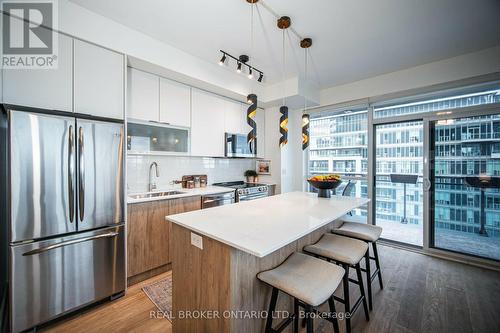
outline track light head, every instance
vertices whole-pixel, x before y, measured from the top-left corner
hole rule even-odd
[[[236,71],[237,73],[241,73],[242,69],[241,70],[242,66],[242,63],[240,62],[238,62]]]
[[[223,55],[219,62],[219,65],[222,66],[223,66],[226,60],[226,55],[224,52]]]
[[[260,82],[262,82],[263,78],[263,74],[264,73],[260,72],[259,77],[257,81]]]
[[[253,78],[253,72],[251,67],[249,67],[249,71],[248,78],[251,79]]]

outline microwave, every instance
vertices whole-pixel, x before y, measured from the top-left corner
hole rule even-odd
[[[255,140],[252,144],[252,149],[247,142],[247,136],[243,134],[239,134],[225,133],[225,157],[237,157],[241,158],[246,157],[256,157],[257,151],[256,145],[257,141]]]

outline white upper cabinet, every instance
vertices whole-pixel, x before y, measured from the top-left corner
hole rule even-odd
[[[162,78],[160,78],[159,90],[160,88],[159,97],[159,110],[160,108],[159,117],[160,122],[178,126],[187,127],[191,127],[191,88],[186,85]]]
[[[198,156],[224,157],[224,110],[226,100],[216,95],[196,89],[192,89],[192,111],[191,134],[191,155]]]
[[[159,77],[155,75],[151,74],[131,68],[128,68],[128,99],[127,118],[149,121],[159,121]]]
[[[62,111],[72,112],[72,38],[58,33],[58,65],[57,69],[3,69],[3,101],[6,103],[48,109]]]
[[[242,107],[242,103],[229,100],[225,100],[224,117],[224,122],[225,132],[235,134],[242,134],[246,133],[244,127],[246,117],[246,113]]]
[[[96,116],[120,119],[124,119],[124,56],[120,54],[85,42],[78,40],[74,40],[74,112]]]

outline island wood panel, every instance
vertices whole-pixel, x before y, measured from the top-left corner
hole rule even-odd
[[[203,236],[203,250],[191,245],[191,231],[173,223],[172,228],[172,276],[173,284],[172,288],[173,322],[173,332],[230,332],[230,320],[222,318],[210,320],[192,319],[187,318],[181,319],[180,315],[190,312],[194,314],[200,311],[217,311],[221,314],[226,310],[230,309],[230,268],[231,248],[224,244]]]
[[[277,267],[292,254],[297,251],[301,252],[304,246],[317,242],[324,233],[328,232],[332,229],[332,225],[338,222],[333,222],[313,232],[262,258],[257,257],[242,251],[236,249],[232,249],[231,254],[231,309],[233,310],[246,311],[251,314],[254,311],[268,311],[272,288],[268,285],[260,281],[257,277],[257,273]],[[249,319],[241,318],[232,320],[231,325],[231,332],[246,333],[259,332],[263,332],[265,327],[265,319]],[[278,311],[288,311],[289,314],[293,313],[293,299],[289,296],[280,292],[276,309]],[[275,327],[280,323],[283,318],[275,318],[272,325]],[[290,325],[282,332],[292,332],[292,326]]]
[[[165,216],[201,209],[201,196],[152,201],[143,203],[128,204],[128,231],[127,236],[128,274],[128,279],[129,285],[146,279],[155,275],[169,270],[171,261],[170,248],[171,222],[165,220]]]
[[[261,271],[271,269],[278,266],[290,255],[296,251],[301,251],[304,246],[314,243],[326,232],[340,222],[333,222],[262,258],[257,257],[207,237],[203,236],[203,251],[192,245],[190,235],[192,231],[173,223],[172,238],[173,304],[173,315],[177,315],[179,311],[208,310],[216,310],[222,318],[207,319],[185,318],[181,319],[177,317],[173,320],[173,332],[263,332],[266,319],[230,318],[223,318],[224,311],[245,311],[249,314],[267,310],[269,305],[271,288],[257,279],[256,275]],[[281,293],[278,302],[277,309],[292,312],[291,298]],[[285,332],[291,331],[291,325]],[[275,323],[279,322],[278,318]]]

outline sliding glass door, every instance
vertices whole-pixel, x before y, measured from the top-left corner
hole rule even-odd
[[[426,252],[484,263],[491,260],[500,261],[500,190],[498,184],[500,173],[500,81],[474,86],[395,99],[381,100],[373,103],[346,105],[333,109],[325,109],[311,114],[310,131],[310,147],[307,155],[308,165],[306,176],[327,173],[340,173],[344,184],[337,189],[336,194],[370,198],[368,207],[355,210],[343,219],[366,223],[372,223],[383,227],[382,238],[389,241],[420,247]]]
[[[430,246],[436,248],[500,261],[500,112],[472,117],[450,118],[429,121],[429,174],[430,184],[429,199],[430,237]]]
[[[418,246],[423,246],[423,191],[422,187],[423,175],[423,150],[424,138],[422,121],[407,121],[394,123],[375,125],[375,136],[375,224],[383,227],[382,238],[402,243]]]

